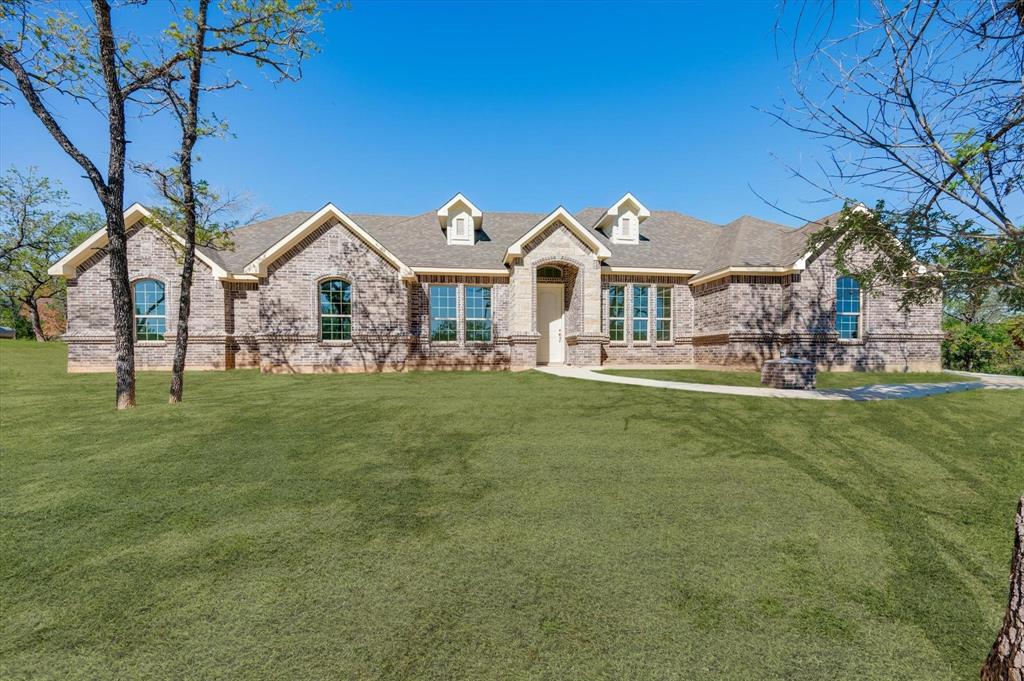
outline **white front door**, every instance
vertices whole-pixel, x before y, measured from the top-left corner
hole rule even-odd
[[[563,315],[564,301],[564,289],[562,284],[538,284],[537,291],[537,329],[540,334],[540,338],[538,342],[538,364],[564,363],[564,319]]]

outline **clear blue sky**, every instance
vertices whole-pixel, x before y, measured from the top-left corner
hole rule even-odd
[[[817,217],[837,206],[811,203],[818,195],[801,180],[792,178],[783,161],[807,168],[822,154],[819,144],[774,122],[754,107],[772,107],[790,90],[787,50],[777,50],[773,28],[777,10],[774,3],[392,2],[353,0],[351,10],[328,17],[322,51],[307,64],[301,82],[275,86],[258,76],[247,78],[251,87],[207,100],[207,107],[229,121],[234,138],[202,142],[199,175],[218,187],[246,193],[267,215],[318,208],[330,200],[347,212],[413,214],[434,209],[459,190],[486,210],[547,211],[561,203],[571,210],[608,205],[628,190],[654,209],[672,209],[721,223],[747,213],[788,224],[798,221],[770,208],[751,189],[802,215]],[[36,165],[43,173],[61,180],[81,207],[98,207],[89,185],[15,94],[17,106],[0,111],[0,161],[3,167]],[[164,161],[175,145],[175,131],[160,121],[132,122],[130,153],[133,159]],[[94,113],[65,108],[63,120],[73,137],[97,156],[105,150],[104,126]],[[125,200],[153,201],[153,192],[141,178],[131,177]],[[153,5],[121,21],[146,23],[161,19]]]

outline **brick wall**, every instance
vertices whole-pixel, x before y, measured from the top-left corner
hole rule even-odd
[[[906,311],[899,310],[899,290],[885,286],[862,296],[861,339],[841,342],[835,329],[835,284],[838,274],[834,265],[834,253],[830,250],[808,264],[806,271],[786,276],[733,276],[693,287],[695,300],[694,358],[698,364],[757,367],[765,361],[786,354],[814,360],[820,368],[828,370],[932,370],[940,368],[941,320],[941,300]],[[862,253],[855,256],[854,264],[863,263],[868,257]]]
[[[68,342],[68,369],[73,372],[92,371],[112,371],[114,366],[113,329],[113,313],[109,277],[109,263],[105,250],[100,250],[77,268],[76,276],[68,282],[68,328],[64,337]],[[180,283],[180,265],[177,253],[163,236],[149,227],[137,226],[128,232],[127,251],[130,279],[134,282],[141,279],[156,279],[165,286],[166,332],[164,341],[136,342],[136,367],[141,370],[154,369],[168,369],[172,366],[174,338],[176,332]],[[232,341],[224,331],[224,285],[214,278],[208,266],[197,259],[193,283],[190,322],[190,340],[187,358],[187,369],[222,369],[228,366],[228,348]]]
[[[931,369],[939,367],[941,305],[939,301],[907,311],[898,309],[898,292],[884,287],[863,296],[861,340],[840,343],[835,332],[834,306],[836,273],[830,252],[810,263],[806,272],[782,276],[733,276],[691,287],[686,278],[603,274],[591,249],[559,222],[528,243],[506,277],[424,277],[412,284],[401,281],[396,270],[343,226],[332,222],[320,228],[275,262],[260,283],[219,283],[206,265],[198,261],[193,292],[188,368],[260,367],[265,371],[380,371],[413,368],[526,368],[536,364],[536,268],[550,264],[562,267],[565,290],[566,361],[573,364],[620,363],[757,366],[784,353],[813,359],[822,369]],[[112,314],[106,253],[99,251],[80,266],[68,289],[69,371],[110,371],[113,366]],[[141,226],[129,232],[128,251],[131,280],[153,278],[165,284],[167,323],[166,341],[138,343],[136,357],[139,369],[170,368],[176,324],[180,267],[174,248],[156,231]],[[353,286],[352,340],[323,342],[320,337],[318,285],[324,278],[343,277]],[[430,342],[429,287],[440,283],[457,286],[458,338],[452,343]],[[465,288],[471,284],[492,287],[492,342],[472,344],[465,339]],[[625,340],[608,342],[608,286],[624,285],[626,297]],[[632,340],[633,283],[650,287],[647,341]],[[672,286],[672,340],[656,341],[656,290],[658,286]]]
[[[407,361],[409,300],[408,290],[393,267],[340,223],[331,222],[314,231],[271,265],[259,287],[259,330],[257,336],[262,371],[272,372],[349,371],[378,371],[403,369]],[[325,341],[320,338],[319,283],[329,278],[342,278],[351,285],[352,305],[351,341]]]
[[[694,319],[694,298],[685,278],[677,277],[657,277],[637,275],[605,275],[602,279],[602,329],[605,336],[609,334],[609,303],[608,290],[610,286],[623,286],[625,291],[625,329],[624,340],[620,342],[607,341],[602,352],[602,363],[613,364],[692,364],[694,360],[692,340]],[[658,287],[672,287],[672,339],[668,341],[656,341],[656,291]],[[634,284],[649,287],[648,304],[648,339],[644,341],[635,341],[632,334],[633,318]]]
[[[410,355],[410,360],[414,368],[455,369],[504,369],[509,367],[511,355],[508,318],[509,302],[509,287],[507,277],[423,276],[415,283],[410,285],[411,307],[410,335],[415,340]],[[457,315],[457,340],[449,342],[435,342],[430,340],[430,286],[449,285],[456,287]],[[466,307],[466,286],[486,286],[491,288],[492,302],[492,342],[467,342],[465,331]]]

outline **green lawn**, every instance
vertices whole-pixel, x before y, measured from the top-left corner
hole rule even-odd
[[[376,376],[263,376],[251,371],[189,374],[184,405],[166,405],[167,374],[141,374],[138,409],[115,413],[111,375],[65,375],[63,346],[4,341],[0,343],[0,679],[630,678],[635,679],[974,679],[999,627],[1005,600],[1015,498],[1024,488],[1024,392],[976,391],[909,401],[842,403],[719,396],[561,379],[539,373],[423,373]]]
[[[973,380],[968,377],[936,372],[912,372],[904,373],[882,372],[818,372],[816,380],[817,387],[822,389],[851,388],[879,384],[910,383],[934,383],[968,381]],[[701,369],[605,369],[601,371],[608,374],[660,380],[736,386],[761,387],[760,373],[756,371],[717,371]]]

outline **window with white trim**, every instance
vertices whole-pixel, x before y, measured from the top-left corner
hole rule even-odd
[[[858,281],[853,276],[841,276],[836,281],[836,329],[841,340],[855,340],[861,338],[861,289]]]
[[[448,231],[448,240],[449,244],[472,244],[474,235],[474,226],[471,217],[465,213],[460,213],[451,219]]]
[[[656,294],[656,341],[672,341],[672,288],[658,286]]]
[[[492,320],[491,287],[467,286],[465,290],[465,341],[470,342],[490,342],[492,338]]]
[[[632,328],[633,332],[632,336],[634,341],[648,341],[649,301],[649,295],[650,287],[642,285],[633,285],[633,317]]]
[[[352,322],[352,299],[350,282],[340,279],[329,279],[320,282],[319,287],[320,328],[321,340],[328,341],[344,341],[351,340]]]
[[[616,342],[624,341],[625,311],[625,288],[622,286],[613,286],[608,286],[609,318],[609,337],[611,341]]]
[[[626,212],[619,217],[613,227],[612,240],[619,243],[638,243],[639,231],[639,222],[637,216],[631,212]]]
[[[166,324],[165,287],[162,282],[151,279],[144,279],[135,282],[133,289],[134,297],[135,327],[136,339],[140,341],[165,341]]]
[[[453,285],[430,285],[430,341],[447,342],[457,342],[457,287]]]

